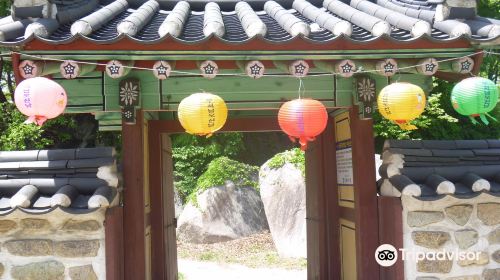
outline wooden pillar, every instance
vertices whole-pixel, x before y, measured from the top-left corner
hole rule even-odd
[[[323,167],[325,171],[323,175],[324,180],[324,195],[326,227],[326,232],[327,242],[326,246],[327,250],[328,277],[327,279],[338,280],[340,279],[341,272],[340,267],[340,245],[339,241],[340,237],[339,224],[339,212],[340,208],[338,204],[338,193],[336,167],[336,151],[333,118],[329,120],[327,128],[321,136],[321,139],[323,147]]]
[[[360,280],[379,280],[379,266],[376,262],[374,257],[375,251],[379,244],[378,227],[378,219],[377,196],[374,155],[375,155],[374,145],[373,120],[360,120],[358,114],[358,109],[355,105],[350,111],[352,142],[353,172],[354,193],[356,234],[357,278]]]
[[[124,238],[124,279],[129,280],[146,279],[150,279],[147,274],[146,261],[146,218],[144,188],[144,136],[143,111],[137,111],[137,124],[122,124],[123,158],[123,169],[124,189],[123,193],[124,213],[124,222],[123,226]]]
[[[106,271],[106,280],[120,280],[124,279],[123,266],[124,251],[123,236],[123,207],[112,207],[106,211],[105,226],[105,231]]]
[[[379,230],[380,244],[390,244],[397,248],[403,248],[403,211],[401,198],[397,197],[390,197],[380,196],[378,198],[379,220]],[[396,263],[390,267],[380,267],[380,279],[387,280],[395,280],[404,279],[404,263],[401,257],[399,257]]]
[[[333,126],[330,120],[326,130],[315,141],[308,144],[308,149],[306,152],[306,173],[307,239],[308,279],[340,279],[340,272],[338,230],[338,216],[337,193],[335,185],[336,180],[335,171],[335,144],[333,134]]]

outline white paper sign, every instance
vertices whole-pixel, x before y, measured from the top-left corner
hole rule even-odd
[[[353,173],[352,152],[352,148],[347,148],[336,151],[337,168],[337,183],[345,185],[353,185]]]

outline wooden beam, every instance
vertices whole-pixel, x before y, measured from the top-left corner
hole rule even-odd
[[[21,74],[21,72],[19,69],[21,55],[18,53],[13,53],[11,54],[12,64],[13,70],[16,83],[17,84],[18,84],[24,80],[24,79]]]
[[[123,227],[123,206],[106,209],[105,227],[105,235],[106,269],[106,279],[111,280],[122,280],[124,276],[123,271],[124,267],[123,263],[124,259]]]
[[[124,189],[123,193],[124,209],[124,263],[124,279],[129,280],[146,279],[146,267],[145,232],[146,222],[144,200],[144,171],[142,167],[144,166],[143,123],[143,111],[137,111],[137,123],[133,125],[128,125],[122,124],[123,158],[123,165]]]
[[[378,229],[378,219],[377,196],[376,179],[375,172],[373,120],[360,120],[358,116],[358,110],[357,106],[353,106],[349,111],[350,115],[352,138],[353,171],[355,203],[356,243],[357,269],[357,275],[359,280],[379,280],[379,266],[374,260],[374,253],[379,244]]]
[[[276,117],[254,117],[256,118],[233,119],[229,119],[224,126],[219,132],[232,132],[236,131],[241,132],[252,132],[256,131],[263,132],[277,131],[281,131]],[[177,120],[153,120],[149,121],[150,129],[155,130],[162,133],[182,133],[186,131]]]
[[[39,61],[25,60],[19,64],[18,69],[22,77],[26,79],[29,78],[44,76],[60,72],[59,68],[60,64],[56,62]]]

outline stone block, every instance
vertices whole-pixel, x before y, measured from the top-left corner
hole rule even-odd
[[[492,258],[495,262],[500,263],[500,250],[497,250],[492,254]]]
[[[411,211],[413,212],[408,212],[407,221],[408,225],[411,227],[419,227],[439,222],[443,220],[444,220],[444,215],[442,212],[434,211]]]
[[[425,259],[417,262],[417,270],[418,272],[429,273],[449,273],[451,270],[453,265],[453,261],[451,260],[429,260]]]
[[[500,224],[500,203],[482,203],[477,205],[477,215],[480,220],[486,225],[490,226]]]
[[[473,211],[473,206],[468,204],[463,204],[465,205],[456,205],[448,207],[445,210],[446,216],[456,223],[457,224],[462,226],[466,224],[470,218],[471,215]]]
[[[1,262],[0,264],[0,279],[2,277],[5,269],[3,264]]]
[[[96,257],[100,246],[99,240],[72,240],[70,241],[63,241],[55,243],[55,253],[57,256],[74,258],[83,257]]]
[[[459,248],[464,250],[470,247],[478,242],[478,232],[474,230],[470,229],[465,229],[467,230],[462,230],[454,232],[455,239],[459,247]]]
[[[417,277],[416,280],[440,280],[439,278],[435,277],[427,276],[423,276],[425,277]]]
[[[25,218],[20,221],[20,225],[23,230],[28,231],[43,231],[47,230],[51,228],[50,222],[44,219],[29,218]]]
[[[53,254],[53,243],[51,240],[37,239],[25,239],[23,240],[16,240],[8,241],[4,243],[4,247],[8,250],[10,254],[21,256],[45,256]]]
[[[11,272],[12,279],[19,280],[64,280],[64,273],[65,269],[64,265],[60,262],[52,260],[43,262],[33,263],[21,266],[16,266],[12,267]]]
[[[462,276],[446,278],[445,280],[481,280],[479,275],[470,275],[466,276]]]
[[[472,260],[467,259],[458,261],[458,264],[463,267],[474,265],[485,265],[489,263],[489,258],[488,253],[484,252],[480,252],[479,257],[479,258]]]
[[[8,232],[17,228],[17,224],[15,221],[9,220],[0,220],[0,233],[4,233]]]
[[[416,231],[412,232],[412,240],[413,238],[415,244],[426,248],[435,249],[439,248],[445,244],[445,243],[451,239],[450,234],[446,232],[436,231]]]
[[[500,244],[500,228],[498,228],[492,231],[488,234],[488,240],[490,244],[491,245],[496,244]]]
[[[96,231],[101,227],[98,221],[92,220],[79,221],[77,220],[69,220],[63,225],[62,229],[68,231],[88,231],[86,232]]]
[[[85,266],[81,266],[73,267],[69,268],[69,274],[71,278],[71,280],[98,280],[97,276],[94,271],[92,265],[83,265]]]
[[[497,269],[485,269],[482,274],[483,279],[486,280],[496,280],[500,279],[500,268],[495,268]]]

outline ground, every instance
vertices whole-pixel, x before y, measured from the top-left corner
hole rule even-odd
[[[240,279],[279,280],[283,279],[290,280],[305,280],[307,276],[306,269],[307,263],[305,259],[290,259],[280,258],[274,246],[270,232],[265,232],[236,240],[213,244],[200,244],[178,243],[179,271],[182,275],[180,279],[191,280],[206,279],[229,280]]]

